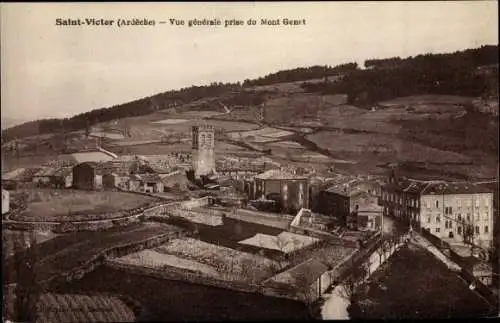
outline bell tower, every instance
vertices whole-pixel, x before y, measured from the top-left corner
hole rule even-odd
[[[211,125],[192,126],[192,159],[195,178],[199,178],[203,175],[207,175],[211,173],[215,173],[215,155],[214,151],[215,145],[215,128]]]

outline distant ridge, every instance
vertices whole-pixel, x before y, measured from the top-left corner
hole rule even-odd
[[[245,89],[253,86],[302,81],[305,92],[314,92],[322,94],[333,93],[345,93],[349,95],[349,103],[356,105],[370,105],[380,100],[386,100],[402,96],[428,93],[473,96],[494,95],[498,96],[498,44],[446,54],[425,54],[403,59],[396,57],[385,59],[370,59],[365,61],[365,69],[360,69],[355,62],[333,66],[315,66],[298,68],[272,73],[257,79],[234,83],[215,83],[205,86],[193,86],[157,94],[130,102],[79,114],[70,118],[37,120],[14,126],[4,130],[2,121],[2,142],[34,135],[82,130],[96,124],[113,120],[150,114],[165,109],[175,107],[207,97],[215,97],[241,92]],[[327,76],[342,75],[346,76],[335,82],[330,82]],[[250,96],[243,105],[252,106],[254,97]],[[324,79],[324,82],[306,83],[311,79]],[[485,72],[478,67],[486,67],[492,72]]]

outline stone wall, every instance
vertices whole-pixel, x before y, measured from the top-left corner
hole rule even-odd
[[[72,269],[72,270],[52,277],[41,283],[46,284],[55,279],[70,281],[74,279],[80,279],[87,273],[92,271],[97,267],[105,263],[107,258],[112,257],[119,257],[146,249],[150,249],[165,243],[171,239],[178,238],[184,235],[184,233],[178,232],[173,233],[169,232],[168,233],[139,241],[130,242],[109,248],[97,254],[78,267]]]

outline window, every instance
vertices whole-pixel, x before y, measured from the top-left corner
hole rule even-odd
[[[436,203],[436,208],[439,208],[439,202],[437,199],[436,201],[435,205]]]
[[[470,222],[470,213],[467,213],[467,218],[466,216],[468,222],[469,220]]]
[[[488,233],[488,226],[485,226],[484,229],[484,233]]]
[[[445,229],[448,229],[448,220],[445,220]]]
[[[431,216],[427,217],[427,223],[430,223],[431,221],[431,217],[429,217]]]
[[[479,226],[476,226],[475,229],[475,233],[478,234],[480,233],[479,228]]]
[[[458,226],[457,229],[457,234],[461,235],[462,230],[461,226]]]
[[[436,220],[437,223],[440,223],[440,215],[437,215]]]
[[[459,213],[457,217],[458,221],[461,221],[461,214]]]
[[[484,220],[489,220],[489,212],[487,211],[485,211]]]
[[[438,233],[440,232],[440,228],[435,228],[435,232]]]
[[[449,223],[449,227],[451,230],[452,226],[452,222],[450,219]]]

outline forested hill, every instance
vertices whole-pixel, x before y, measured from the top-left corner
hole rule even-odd
[[[479,97],[491,97],[498,98],[498,46],[484,46],[480,48],[445,54],[428,54],[402,59],[398,57],[387,59],[379,59],[365,60],[365,70],[357,70],[348,74],[339,82],[324,84],[303,84],[304,91],[326,94],[341,93],[348,94],[350,103],[359,106],[369,106],[382,101],[404,96],[424,94],[440,94]]]
[[[305,81],[312,79],[324,78],[326,82],[304,83],[303,87],[305,91],[321,94],[336,93],[347,93],[351,104],[360,105],[369,105],[379,101],[407,95],[435,93],[471,96],[498,96],[498,46],[484,46],[480,48],[445,54],[427,54],[408,58],[370,59],[365,62],[366,69],[360,69],[355,62],[334,66],[314,66],[281,71],[252,80],[246,80],[242,83],[215,83],[205,86],[193,86],[177,90],[173,90],[119,105],[95,110],[64,119],[48,119],[29,122],[2,131],[2,142],[34,135],[41,134],[81,130],[98,123],[123,118],[149,114],[159,110],[184,104],[206,97],[217,96],[239,91],[244,88],[260,85],[267,85],[286,82]],[[344,77],[334,82],[327,82],[327,76],[343,75]]]

